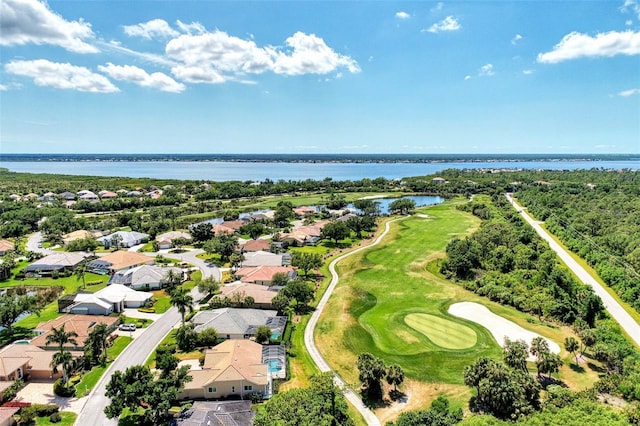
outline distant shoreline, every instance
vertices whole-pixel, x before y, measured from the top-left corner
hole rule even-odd
[[[465,163],[490,162],[518,162],[541,161],[547,162],[568,161],[640,161],[640,154],[0,154],[0,161],[9,162],[233,162],[262,163],[434,163],[457,162]]]

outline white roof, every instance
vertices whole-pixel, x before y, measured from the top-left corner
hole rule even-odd
[[[112,307],[111,303],[102,299],[98,297],[94,294],[89,294],[81,293],[77,294],[74,300],[75,303],[69,308],[74,309],[78,304],[87,303],[91,303],[99,306],[105,309],[108,309]]]
[[[117,284],[112,284],[93,294],[101,299],[114,302],[118,302],[123,300],[127,302],[143,302],[151,298],[153,294],[149,292],[144,292],[135,290],[123,285]]]
[[[111,285],[115,285],[138,286],[146,284],[153,284],[161,282],[166,277],[170,270],[172,270],[181,277],[182,273],[182,270],[178,268],[173,268],[161,267],[153,265],[142,265],[140,266],[129,269],[118,271],[110,278],[109,283]]]
[[[122,238],[121,243],[125,245],[130,245],[139,241],[145,238],[149,238],[150,235],[134,231],[118,231],[103,237],[97,239],[98,241],[103,242],[111,243],[112,239],[114,235],[118,235]]]

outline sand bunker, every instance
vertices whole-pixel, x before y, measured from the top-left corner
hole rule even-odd
[[[500,346],[503,346],[505,337],[507,337],[511,340],[524,340],[529,346],[534,337],[543,337],[534,332],[529,331],[511,321],[493,313],[489,309],[482,305],[474,302],[460,302],[450,306],[448,312],[452,315],[475,322],[483,326],[489,330]],[[547,338],[544,338],[548,343],[550,351],[554,353],[560,353],[560,349],[559,345]],[[527,359],[532,361],[536,358],[532,356]]]

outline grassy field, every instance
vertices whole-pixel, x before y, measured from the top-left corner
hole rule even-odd
[[[41,417],[36,418],[35,424],[38,426],[71,426],[74,424],[78,414],[72,412],[66,411],[60,411],[61,421],[56,423],[50,421],[49,416]]]
[[[473,301],[483,304],[496,313],[561,344],[565,336],[570,335],[569,329],[546,327],[527,315],[484,299],[443,278],[437,271],[436,261],[444,257],[444,250],[451,237],[470,233],[480,224],[477,218],[455,209],[454,203],[448,202],[422,210],[428,217],[416,215],[393,224],[389,233],[380,245],[347,258],[337,264],[341,279],[318,324],[315,338],[322,353],[336,371],[355,388],[359,389],[358,372],[355,366],[358,353],[369,352],[382,359],[388,364],[398,364],[404,369],[407,380],[403,389],[410,397],[409,409],[426,408],[432,399],[441,394],[449,395],[454,406],[465,406],[471,392],[463,384],[463,368],[482,355],[501,359],[501,348],[486,329],[477,324],[447,314],[447,307],[458,301]],[[561,375],[571,386],[581,388],[587,382],[592,382],[596,374],[574,374],[568,366],[562,369]],[[383,413],[376,413],[385,420],[391,419]],[[563,351],[562,356],[569,360],[569,355]]]

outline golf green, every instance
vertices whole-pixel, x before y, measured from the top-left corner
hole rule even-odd
[[[475,331],[465,325],[440,317],[434,315],[419,313],[413,313],[405,316],[404,321],[410,327],[423,334],[435,344],[443,348],[456,350],[472,348],[477,342],[477,336]]]

